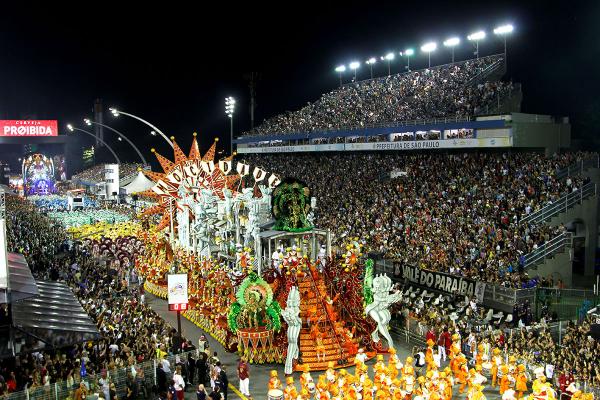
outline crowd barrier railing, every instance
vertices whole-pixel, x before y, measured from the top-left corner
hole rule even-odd
[[[570,176],[579,175],[589,168],[600,168],[600,154],[596,154],[585,158],[578,161],[564,168],[557,171],[555,175],[557,179],[561,179]]]
[[[37,387],[11,393],[1,398],[4,400],[59,400],[69,398],[73,398],[72,395],[79,386],[81,382],[84,382],[88,388],[88,399],[96,393],[101,393],[103,389],[100,384],[101,375],[99,374],[90,374],[84,377],[74,377],[73,385],[69,386],[66,381],[60,381],[49,385]],[[135,371],[136,377],[143,377],[143,380],[138,381],[140,394],[137,398],[152,398],[152,387],[157,383],[156,370],[159,361],[155,359],[140,363],[107,371],[107,377],[109,384],[114,383],[118,398],[125,398],[127,385],[127,375],[129,371]],[[175,370],[177,357],[183,362],[187,361],[188,354],[197,355],[197,350],[164,357],[170,362],[171,375]]]
[[[533,251],[525,255],[524,269],[530,269],[559,253],[572,250],[573,233],[569,232],[563,232],[562,234],[546,242]]]
[[[553,217],[563,212],[565,212],[577,205],[581,204],[585,200],[597,194],[596,183],[590,182],[581,187],[579,190],[566,194],[551,204],[545,206],[539,210],[532,213],[521,219],[520,223],[532,223],[547,222]]]

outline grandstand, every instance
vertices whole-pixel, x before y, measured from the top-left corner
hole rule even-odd
[[[569,119],[520,113],[522,92],[520,84],[500,81],[505,71],[503,56],[492,56],[449,65],[348,84],[323,95],[319,100],[297,111],[273,117],[236,139],[237,150],[249,163],[276,173],[306,179],[317,200],[317,225],[332,230],[338,247],[349,237],[363,238],[370,253],[395,262],[463,276],[476,280],[517,288],[536,286],[541,278],[551,277],[568,285],[578,281],[573,271],[588,276],[594,273],[598,226],[596,185],[600,180],[597,154],[559,154],[570,147]]]

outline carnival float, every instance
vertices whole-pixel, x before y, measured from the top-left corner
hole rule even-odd
[[[373,263],[364,256],[359,238],[351,238],[339,256],[332,256],[330,231],[314,227],[310,187],[295,178],[281,178],[260,168],[233,159],[234,155],[215,161],[216,140],[205,154],[201,155],[195,134],[187,157],[173,138],[175,160],[171,161],[153,151],[164,172],[141,171],[156,184],[141,195],[153,198],[158,204],[145,210],[141,217],[161,216],[155,228],[143,230],[140,234],[145,243],[144,250],[136,258],[136,268],[146,278],[145,289],[162,298],[167,298],[167,274],[188,273],[189,305],[183,315],[212,336],[228,350],[237,352],[253,363],[285,363],[285,372],[300,371],[308,365],[311,370],[325,370],[332,364],[340,368],[352,364],[360,348],[369,358],[394,346],[387,328],[390,319],[389,306],[400,300],[400,294],[391,291],[391,280],[385,276],[373,276]]]

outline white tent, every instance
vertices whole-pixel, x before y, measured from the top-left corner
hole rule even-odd
[[[129,194],[141,192],[149,189],[154,186],[154,182],[149,179],[140,171],[136,177],[128,184],[121,188],[125,190],[128,195]]]

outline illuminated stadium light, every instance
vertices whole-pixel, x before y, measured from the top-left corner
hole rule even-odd
[[[67,124],[67,129],[72,132],[74,131],[74,127],[70,124]]]
[[[455,61],[454,52],[454,47],[458,45],[460,42],[460,38],[456,37],[452,37],[444,41],[443,43],[445,47],[449,47],[451,48],[452,56],[452,63],[456,62]]]
[[[512,24],[508,24],[497,27],[493,30],[494,34],[498,35],[503,37],[504,44],[504,48],[505,62],[506,64],[507,56],[507,35],[513,32],[514,29]]]
[[[414,56],[414,51],[412,48],[408,48],[410,49],[406,49],[404,52],[400,52],[399,54],[402,58],[402,56],[406,56],[407,58],[407,66],[405,66],[405,67],[409,73],[410,71],[410,58],[413,54]]]
[[[370,71],[371,79],[373,79],[373,63],[374,65],[377,61],[378,60],[374,57],[370,57],[366,62],[367,66],[368,64],[370,68]]]
[[[404,54],[409,57],[413,55],[414,55],[414,50],[411,48],[404,50]]]
[[[350,69],[354,71],[354,81],[356,81],[357,71],[357,70],[360,66],[360,62],[356,61],[354,61],[349,64]]]
[[[335,68],[335,71],[339,73],[339,75],[340,87],[341,87],[343,83],[342,80],[342,75],[346,70],[346,66],[344,65],[340,65]]]
[[[392,52],[388,52],[383,58],[382,56],[382,61],[383,59],[387,60],[388,64],[388,76],[392,75],[391,74],[391,62],[394,58],[394,53]]]
[[[453,47],[459,44],[460,43],[460,39],[457,37],[452,37],[454,38],[450,38],[444,41],[443,43],[445,47]]]
[[[428,53],[428,67],[431,67],[431,52],[435,51],[437,48],[437,43],[435,42],[428,42],[421,46],[421,51]]]
[[[514,28],[513,29],[513,25],[509,24],[505,25],[503,25],[498,27],[493,30],[493,33],[497,35],[504,35],[512,32]]]
[[[478,47],[479,41],[485,39],[486,35],[485,31],[478,31],[466,36],[469,41],[475,41],[476,51],[475,53],[477,58],[479,58],[479,51]]]
[[[486,35],[485,31],[477,31],[467,36],[467,39],[471,41],[478,41],[483,39],[487,36]]]
[[[230,121],[230,154],[233,154],[233,116],[235,108],[235,104],[236,102],[234,98],[230,96],[225,99],[225,108],[226,114],[228,117]]]
[[[89,126],[93,125],[92,124],[91,120],[87,118],[85,118],[84,121],[85,124]]]

